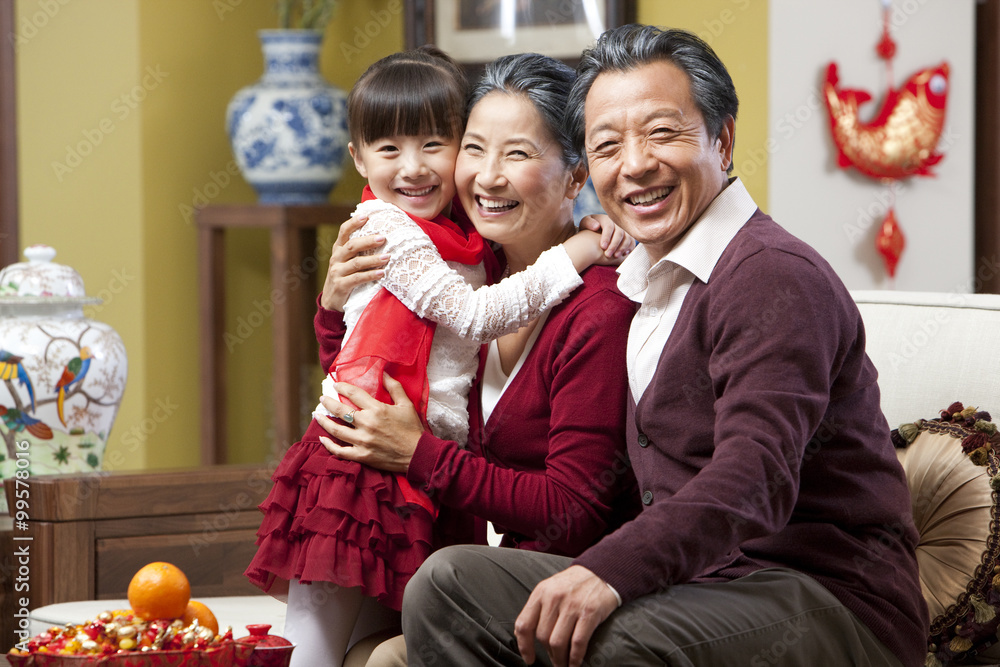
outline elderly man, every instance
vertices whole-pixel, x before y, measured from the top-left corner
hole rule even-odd
[[[510,665],[540,661],[560,665],[923,665],[928,620],[918,581],[910,497],[880,409],[875,369],[866,355],[862,321],[845,287],[818,253],[789,234],[759,210],[739,180],[730,178],[738,99],[726,69],[708,45],[687,32],[628,25],[606,33],[582,59],[567,122],[586,153],[597,192],[608,214],[642,244],[619,268],[619,289],[642,306],[631,325],[627,354],[630,393],[628,449],[644,507],[642,514],[574,559],[487,547],[453,547],[434,554],[407,587],[403,625],[411,665]]]

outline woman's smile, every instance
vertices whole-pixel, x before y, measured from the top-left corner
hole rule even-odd
[[[475,195],[475,200],[479,209],[485,214],[499,214],[509,212],[521,204],[518,201],[504,198],[490,197],[482,195]]]

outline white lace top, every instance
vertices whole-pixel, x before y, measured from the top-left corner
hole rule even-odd
[[[378,252],[390,255],[383,279],[356,287],[343,307],[346,330],[344,343],[350,338],[362,312],[381,287],[385,287],[416,315],[437,323],[427,367],[429,386],[427,417],[429,427],[437,437],[455,441],[464,447],[468,437],[468,394],[478,366],[478,349],[480,344],[517,330],[560,301],[583,282],[561,244],[545,251],[531,267],[492,286],[484,286],[485,270],[481,264],[473,266],[443,260],[436,247],[423,230],[398,207],[376,199],[364,202],[357,207],[355,215],[368,214],[368,222],[354,236],[381,234],[387,241]],[[328,376],[323,381],[323,394],[335,398],[334,380]],[[313,414],[327,414],[320,403]]]

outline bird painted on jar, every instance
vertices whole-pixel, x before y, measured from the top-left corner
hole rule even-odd
[[[20,433],[26,431],[41,440],[45,440],[52,439],[53,433],[49,427],[41,421],[30,416],[27,413],[15,408],[8,408],[4,406],[0,406],[0,418],[8,428],[15,433]]]
[[[67,391],[72,386],[81,382],[88,372],[93,355],[89,347],[85,346],[80,349],[80,356],[72,358],[66,365],[60,378],[55,387],[57,394],[57,411],[62,425],[66,426],[64,415],[64,403]]]
[[[0,349],[0,380],[9,380],[18,379],[21,385],[27,390],[31,405],[30,410],[35,412],[35,398],[33,385],[27,372],[22,363],[23,357],[15,355],[9,351]]]

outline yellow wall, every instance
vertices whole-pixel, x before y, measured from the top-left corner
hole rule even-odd
[[[21,246],[46,242],[59,250],[58,260],[81,272],[89,293],[106,299],[88,314],[117,328],[129,353],[129,382],[106,456],[106,469],[157,468],[194,465],[199,462],[199,386],[196,263],[197,246],[191,208],[198,203],[253,202],[256,196],[241,178],[230,172],[232,156],[224,130],[225,105],[238,89],[255,81],[263,70],[256,30],[275,26],[272,0],[107,0],[65,3],[16,0],[17,25],[32,25],[18,49],[18,106],[21,201]],[[763,146],[766,135],[766,53],[767,3],[763,0],[639,1],[639,21],[694,29],[711,42],[731,70],[742,100],[735,165],[759,203],[766,208],[766,169],[752,162],[753,148]],[[257,328],[228,358],[230,452],[235,462],[263,461],[268,457],[272,419],[270,327]],[[400,0],[351,0],[342,4],[326,35],[320,66],[326,78],[346,90],[371,62],[402,47],[403,24]],[[232,331],[269,292],[269,247],[266,231],[242,230],[227,233],[227,331]],[[355,200],[362,182],[350,166],[331,199]],[[329,228],[321,236],[321,248],[329,246],[334,234]],[[78,162],[67,151],[87,152]]]
[[[83,276],[88,293],[106,298],[101,308],[87,309],[91,315],[116,327],[130,354],[129,382],[108,449],[108,463],[114,450],[118,467],[137,468],[147,464],[145,446],[125,447],[120,443],[126,425],[141,424],[148,399],[148,386],[141,380],[150,370],[140,344],[148,328],[143,300],[148,273],[144,268],[143,195],[139,166],[142,153],[142,108],[132,110],[120,99],[134,87],[140,70],[138,48],[139,8],[130,0],[108,0],[97,3],[52,3],[59,10],[50,16],[31,0],[18,0],[16,10],[20,37],[17,53],[20,198],[20,242],[22,247],[39,242],[54,246],[58,253],[55,261],[75,267]]]
[[[140,1],[140,67],[169,74],[159,89],[144,102],[143,153],[140,165],[143,191],[143,249],[148,277],[144,291],[146,335],[139,347],[149,356],[148,402],[169,398],[180,417],[166,420],[149,440],[148,468],[196,464],[198,460],[199,388],[197,294],[197,244],[191,209],[200,202],[253,202],[254,194],[243,180],[228,169],[232,156],[224,130],[225,105],[240,86],[255,80],[263,67],[255,30],[273,24],[272,2],[207,2],[196,0],[169,3]],[[255,334],[228,361],[232,402],[257,401],[251,410],[242,410],[243,417],[232,437],[234,461],[264,460],[268,411],[261,398],[244,396],[242,388],[266,387],[270,371],[269,338]],[[228,312],[242,312],[251,295],[269,292],[267,233],[253,230],[227,234]]]
[[[729,70],[740,98],[740,109],[736,127],[735,164],[734,175],[739,175],[762,210],[767,210],[767,170],[765,145],[767,137],[768,0],[638,0],[638,22],[685,29],[695,32],[712,46]]]

